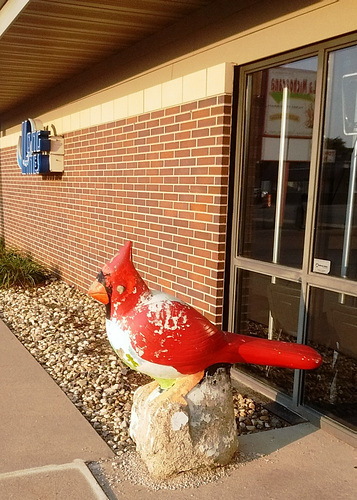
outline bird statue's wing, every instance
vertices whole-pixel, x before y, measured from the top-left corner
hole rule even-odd
[[[171,300],[166,300],[154,306],[142,306],[135,316],[131,336],[133,347],[143,359],[151,362],[173,367],[181,373],[195,373],[215,363],[215,354],[227,345],[225,334],[218,329],[208,320],[193,308],[179,301]]]

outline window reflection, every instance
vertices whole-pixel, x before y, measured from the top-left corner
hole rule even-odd
[[[292,342],[296,342],[298,325],[300,298],[300,284],[248,271],[240,270],[238,279],[239,299],[235,328],[237,332],[262,338]],[[274,367],[253,365],[238,365],[237,368],[273,386],[288,395],[292,395],[293,388],[294,370]]]
[[[317,226],[314,258],[322,259],[330,261],[330,271],[333,275],[357,279],[357,199],[355,195],[356,187],[356,148],[357,126],[357,46],[333,52],[329,58],[329,69],[322,159],[317,218]]]
[[[311,149],[311,144],[315,99],[317,58],[314,57],[289,64],[253,73],[248,80],[248,104],[247,115],[249,119],[245,144],[244,172],[243,179],[244,184],[242,206],[244,223],[240,240],[240,254],[247,257],[301,268],[302,261]]]
[[[332,417],[357,431],[357,297],[349,296],[315,288],[311,292],[311,306],[308,321],[308,344],[318,350],[324,359],[320,368],[305,373],[304,402],[319,411]]]

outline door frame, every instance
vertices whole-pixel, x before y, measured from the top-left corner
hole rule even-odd
[[[224,327],[230,331],[234,331],[237,298],[236,293],[237,288],[238,270],[240,269],[301,283],[300,318],[296,341],[303,344],[306,340],[306,311],[309,306],[309,291],[311,287],[321,288],[325,290],[357,296],[357,282],[339,277],[321,274],[312,271],[313,252],[318,195],[318,190],[324,123],[324,107],[326,98],[327,84],[328,59],[330,52],[357,44],[357,32],[343,37],[321,42],[317,44],[247,64],[236,68],[235,73],[233,100],[232,146],[230,171],[229,210],[227,237],[227,244],[224,313]],[[243,257],[238,254],[238,246],[242,212],[242,194],[240,188],[243,184],[244,150],[247,135],[249,117],[245,117],[248,99],[248,75],[254,72],[314,56],[318,59],[315,104],[315,111],[312,138],[308,195],[302,269],[298,269]],[[306,415],[315,423],[330,419],[302,405],[302,370],[295,370],[294,381],[294,389],[292,398],[279,394],[279,398],[285,405]],[[278,399],[278,392],[246,375],[240,374],[239,378],[258,388],[260,392],[264,392],[269,396]],[[338,428],[343,427],[332,421],[332,426]],[[232,375],[236,378],[238,372],[234,370]],[[348,433],[353,432],[346,429]]]

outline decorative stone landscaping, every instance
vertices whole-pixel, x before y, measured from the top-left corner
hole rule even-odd
[[[0,316],[21,342],[57,383],[118,456],[134,448],[134,444],[129,435],[130,417],[132,405],[132,395],[138,387],[149,382],[149,378],[133,371],[123,365],[110,347],[105,330],[105,307],[95,301],[74,287],[56,279],[34,289],[17,288],[6,290],[0,290]],[[235,413],[239,435],[285,426],[287,424],[269,412],[258,402],[234,391],[233,396]]]

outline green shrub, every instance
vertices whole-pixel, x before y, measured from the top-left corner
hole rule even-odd
[[[0,288],[9,288],[13,286],[17,286],[28,287],[43,283],[47,279],[50,277],[50,272],[42,265],[34,260],[30,255],[26,255],[19,251],[14,249],[7,249],[4,244],[0,241]]]

